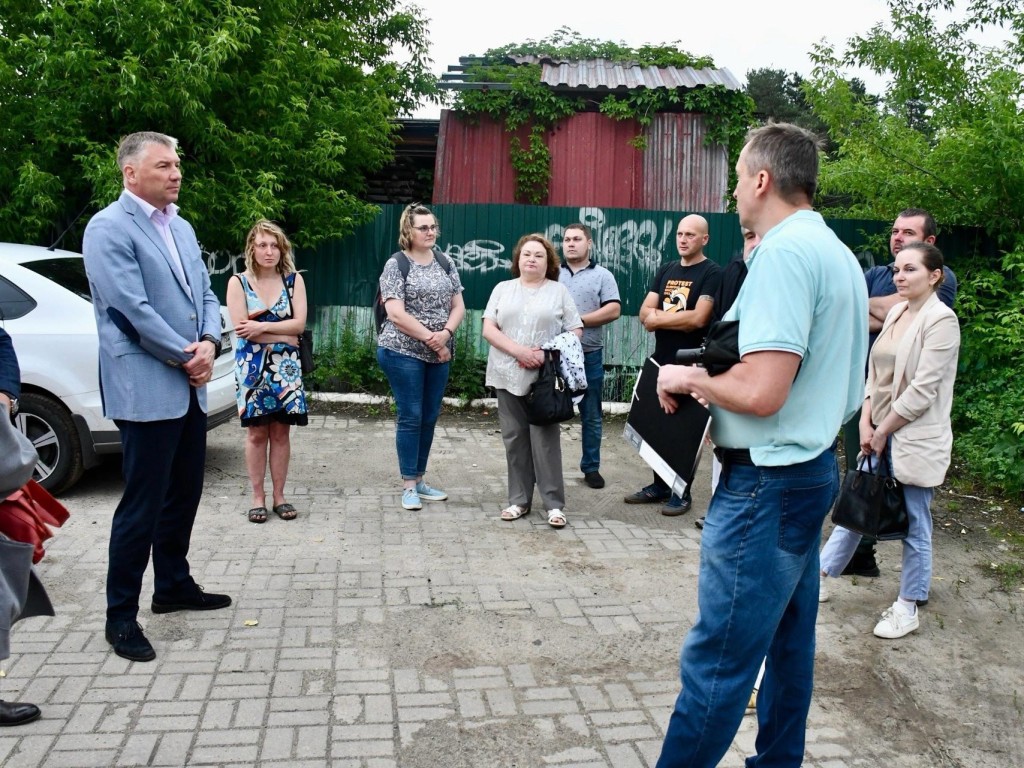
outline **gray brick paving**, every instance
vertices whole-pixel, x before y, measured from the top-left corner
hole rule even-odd
[[[430,482],[448,490],[452,499],[411,514],[398,509],[392,423],[320,416],[294,434],[289,498],[301,510],[298,521],[248,525],[241,431],[229,425],[211,432],[206,491],[193,539],[192,564],[199,583],[234,596],[231,609],[203,614],[150,614],[148,578],[140,617],[159,654],[155,663],[134,664],[113,656],[103,638],[103,590],[108,519],[119,492],[116,466],[97,470],[64,499],[73,518],[51,543],[41,570],[60,615],[17,625],[2,690],[6,698],[36,701],[45,713],[38,723],[0,733],[0,762],[5,768],[73,766],[249,766],[301,768],[413,768],[420,766],[528,766],[646,768],[654,764],[678,685],[676,654],[694,612],[699,535],[690,516],[668,520],[651,508],[626,507],[620,499],[650,475],[612,428],[605,441],[607,489],[597,492],[583,487],[574,468],[579,448],[577,427],[564,432],[569,526],[556,532],[536,513],[510,524],[496,516],[504,501],[504,455],[494,421],[445,418],[438,429]],[[816,703],[810,717],[806,765],[815,768],[853,766],[863,731],[835,706]],[[741,767],[756,734],[753,718],[746,718],[722,766]],[[821,628],[826,639],[845,629],[838,616]],[[928,763],[903,756],[887,764],[917,768]],[[700,486],[695,508],[707,503]]]

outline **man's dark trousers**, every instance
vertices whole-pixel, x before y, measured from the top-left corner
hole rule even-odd
[[[201,410],[192,387],[187,413],[179,418],[147,422],[116,420],[123,443],[123,470],[125,489],[112,521],[107,582],[107,621],[136,620],[142,581],[152,551],[154,574],[154,600],[172,603],[176,598],[193,594],[197,588],[190,575],[187,557],[192,530],[203,488],[206,445],[206,414]]]

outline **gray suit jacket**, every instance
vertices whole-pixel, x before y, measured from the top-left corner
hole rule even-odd
[[[83,249],[99,332],[100,379],[104,413],[110,419],[145,422],[181,417],[187,412],[191,385],[182,365],[192,357],[183,349],[206,334],[221,338],[220,302],[212,291],[209,278],[193,228],[179,216],[171,221],[171,231],[189,283],[182,282],[172,264],[172,257],[160,233],[129,194],[125,194],[91,219],[85,231]],[[199,406],[206,411],[206,386],[197,389]]]

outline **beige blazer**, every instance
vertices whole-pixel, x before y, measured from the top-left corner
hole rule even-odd
[[[950,416],[960,340],[958,317],[933,294],[926,302],[900,341],[896,352],[892,394],[892,410],[910,422],[893,433],[891,454],[895,476],[903,483],[923,487],[935,487],[942,483],[951,460],[952,434]],[[905,300],[895,305],[887,315],[881,333],[885,333],[908,308]],[[870,357],[865,396],[870,398],[875,387],[874,359]]]

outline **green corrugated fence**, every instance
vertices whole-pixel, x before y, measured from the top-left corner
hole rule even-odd
[[[591,227],[594,237],[592,256],[615,275],[623,302],[623,317],[606,328],[606,365],[634,368],[642,364],[652,340],[635,317],[659,266],[676,258],[675,233],[679,218],[691,212],[529,206],[521,205],[449,204],[432,207],[441,226],[437,245],[454,261],[466,290],[464,296],[473,327],[480,328],[480,314],[495,284],[509,278],[510,257],[516,241],[524,234],[541,232],[559,247],[564,226],[581,221]],[[339,337],[347,318],[352,318],[360,332],[372,333],[371,305],[384,262],[397,249],[398,221],[403,205],[383,205],[379,216],[344,239],[331,241],[297,254],[297,262],[307,281],[317,340],[321,345]],[[705,254],[722,265],[741,252],[741,235],[736,214],[704,213],[710,225],[710,239]],[[867,247],[871,238],[886,237],[892,222],[857,220],[828,220],[830,226],[867,267],[874,261]],[[241,256],[227,257],[219,254],[207,256],[215,289],[223,298],[227,277],[245,267]],[[966,230],[940,236],[940,245],[953,265],[958,247],[977,247],[977,234]],[[478,350],[485,352],[486,346],[477,333]]]

